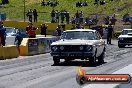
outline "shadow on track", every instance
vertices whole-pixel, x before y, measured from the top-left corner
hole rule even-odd
[[[70,61],[68,62],[61,62],[57,65],[51,65],[54,66],[76,66],[89,67],[96,67],[106,63],[107,62],[105,62],[101,64],[97,62],[96,65],[90,64],[90,62],[88,61]]]
[[[132,46],[126,46],[123,48],[132,48]]]

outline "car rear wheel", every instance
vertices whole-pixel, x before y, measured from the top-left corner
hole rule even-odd
[[[126,46],[124,45],[118,44],[119,49],[120,48],[124,48]]]
[[[60,63],[60,59],[57,57],[53,57],[54,65],[58,65]]]

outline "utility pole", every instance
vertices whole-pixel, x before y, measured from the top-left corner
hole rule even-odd
[[[24,23],[25,21],[25,16],[26,18],[25,13],[26,8],[25,3],[26,1],[24,0]]]

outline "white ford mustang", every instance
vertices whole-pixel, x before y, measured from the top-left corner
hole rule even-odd
[[[104,62],[105,52],[105,41],[103,40],[102,39],[97,31],[89,29],[76,29],[74,30],[68,30],[63,32],[60,40],[52,43],[51,46],[51,54],[53,57],[54,64],[58,64],[60,63],[60,59],[64,59],[67,62],[71,60],[77,59],[81,59],[82,60],[86,59],[87,60],[88,58],[91,64],[96,64],[96,60],[98,60],[99,63],[103,63]]]

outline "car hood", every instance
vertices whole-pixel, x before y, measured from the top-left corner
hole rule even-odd
[[[78,39],[74,39],[72,40],[60,40],[52,43],[51,45],[93,45],[98,41],[96,40],[84,40]]]
[[[132,35],[121,35],[117,38],[128,38],[132,37]]]

